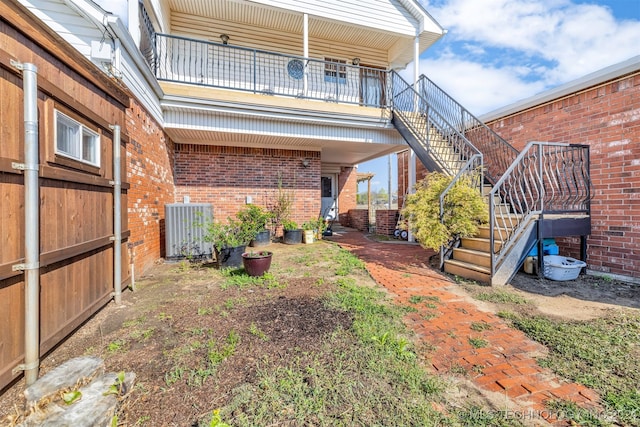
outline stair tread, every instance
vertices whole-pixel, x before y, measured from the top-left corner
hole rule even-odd
[[[449,260],[445,260],[445,264],[449,264],[454,265],[468,269],[486,274],[491,274],[491,272],[490,268],[481,266],[474,264],[462,261],[451,259],[447,259]]]
[[[489,257],[490,253],[488,252],[472,249],[461,247],[457,247],[459,248],[454,248],[454,252],[459,251],[467,253],[484,257]]]

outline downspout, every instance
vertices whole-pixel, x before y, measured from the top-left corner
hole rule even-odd
[[[117,306],[121,304],[122,283],[121,272],[122,274],[121,246],[122,242],[121,225],[121,183],[120,151],[121,147],[120,126],[118,125],[109,126],[113,129],[113,175],[114,197],[114,237],[114,300]]]
[[[303,78],[303,95],[306,96],[308,89],[308,62],[307,58],[309,57],[309,41],[308,37],[309,29],[308,18],[308,14],[304,12],[303,17],[303,57],[305,58]]]
[[[39,232],[39,208],[40,204],[39,189],[39,164],[37,90],[37,68],[34,64],[11,61],[14,66],[22,71],[24,99],[24,164],[13,164],[13,168],[24,170],[24,200],[25,222],[25,252],[24,263],[12,266],[13,271],[23,270],[25,286],[25,341],[24,364],[18,366],[13,372],[24,371],[25,380],[28,387],[38,379],[40,344],[39,328],[40,300],[39,253],[40,249]]]
[[[413,194],[416,182],[416,156],[414,151],[410,148],[410,152],[408,168],[408,175],[409,183],[408,194]],[[419,54],[420,44],[419,35],[416,35],[414,42],[414,57],[413,61],[414,65],[414,88],[417,88],[417,84],[419,77]],[[411,231],[411,227],[409,227],[407,240],[410,242],[415,242],[413,234]],[[417,94],[414,103],[414,108],[418,113],[419,105]]]

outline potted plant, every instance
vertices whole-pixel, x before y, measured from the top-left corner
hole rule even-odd
[[[249,242],[253,237],[253,230],[244,223],[238,220],[229,217],[226,224],[213,221],[207,221],[202,224],[204,231],[203,240],[212,243],[216,257],[216,263],[219,268],[226,267],[239,267],[243,264],[241,256]]]
[[[267,211],[261,207],[253,204],[248,204],[245,208],[239,211],[236,215],[237,218],[250,229],[252,230],[253,236],[249,244],[252,247],[258,247],[267,245],[271,243],[271,233],[267,226],[273,217],[272,213]]]
[[[272,258],[273,253],[269,251],[250,251],[242,254],[242,262],[245,270],[249,276],[254,276],[256,277],[261,276],[269,270]]]
[[[316,225],[315,229],[317,234],[316,233],[316,237],[319,241],[322,237],[327,229],[328,225],[326,220],[322,217],[318,217],[316,221]]]
[[[300,244],[302,241],[302,229],[299,228],[296,222],[287,219],[287,220],[282,221],[282,224],[284,232],[283,242],[286,244]]]
[[[308,221],[307,221],[302,224],[303,236],[303,242],[306,244],[310,244],[314,242],[314,238],[317,233],[317,222],[313,219]]]

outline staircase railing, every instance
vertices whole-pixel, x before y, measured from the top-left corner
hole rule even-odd
[[[435,161],[442,172],[450,176],[457,176],[460,171],[465,169],[470,159],[474,156],[482,157],[482,153],[454,126],[438,111],[431,108],[427,102],[414,88],[395,72],[391,71],[391,99],[394,121],[400,120],[412,136],[403,135],[420,160],[426,165]]]
[[[464,177],[468,177],[472,186],[482,192],[483,180],[482,166],[483,158],[481,154],[474,154],[452,180],[445,190],[440,195],[439,200],[440,208],[439,212],[440,218],[440,222],[443,223],[445,211],[444,212],[445,200],[448,194],[457,182],[458,182]],[[454,249],[459,243],[460,239],[456,237],[450,240],[440,248],[440,268],[443,268],[445,260],[449,258]]]
[[[459,128],[451,124],[439,109],[433,108],[425,98],[395,72],[391,72],[391,89],[394,120],[400,120],[409,131],[412,137],[403,135],[416,154],[425,165],[435,160],[443,173],[454,177],[449,185],[440,195],[440,220],[443,221],[445,200],[450,190],[464,177],[469,178],[473,186],[481,192],[484,179],[483,154],[460,132]],[[458,239],[453,239],[440,249],[440,268],[457,243]],[[435,139],[439,143],[433,143]]]
[[[502,175],[509,167],[518,155],[518,151],[506,141],[473,115],[433,82],[422,74],[417,81],[416,89],[431,109],[436,111],[454,127],[483,154],[484,170],[485,175],[489,182],[494,183],[498,181]]]
[[[589,146],[571,144],[540,142],[530,142],[495,184],[489,196],[490,232],[490,248],[496,248],[495,243],[497,239],[502,244],[491,252],[491,273],[492,277],[516,241],[521,231],[542,214],[579,214],[590,215],[590,202],[591,198],[589,168]],[[509,204],[512,212],[506,212],[496,209],[496,201]]]

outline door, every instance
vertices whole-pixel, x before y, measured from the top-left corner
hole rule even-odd
[[[380,107],[384,105],[385,101],[384,85],[385,83],[385,71],[381,69],[373,68],[365,66],[367,68],[360,68],[361,101],[362,105],[376,107]]]
[[[337,216],[338,210],[337,204],[336,177],[335,175],[321,175],[321,210],[320,215],[325,219],[331,221],[335,220]]]

